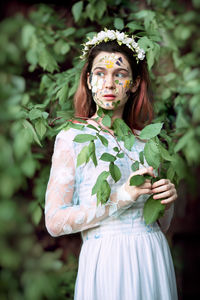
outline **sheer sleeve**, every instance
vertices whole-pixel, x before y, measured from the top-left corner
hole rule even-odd
[[[109,217],[121,209],[122,212],[134,203],[128,193],[124,189],[123,185],[118,188],[114,195],[112,194],[108,202],[104,205],[97,205],[95,200],[89,204],[77,204],[77,201],[74,201],[76,196],[75,189],[75,171],[76,159],[73,146],[72,138],[68,134],[68,138],[61,131],[58,135],[55,142],[54,151],[52,158],[52,163],[49,181],[47,187],[45,202],[45,221],[48,232],[53,236],[59,236],[85,230],[100,225],[100,222],[106,218]]]
[[[169,209],[165,210],[165,212],[163,216],[163,217],[160,218],[158,222],[160,226],[162,231],[166,233],[170,226],[171,221],[173,216],[174,210],[174,204],[172,204]]]

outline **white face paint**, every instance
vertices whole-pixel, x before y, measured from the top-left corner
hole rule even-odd
[[[92,91],[93,98],[97,105],[105,109],[114,110],[119,107],[123,107],[126,103],[132,90],[132,72],[129,64],[127,60],[123,54],[119,53],[115,53],[101,52],[94,60],[90,76],[88,78],[88,84]]]

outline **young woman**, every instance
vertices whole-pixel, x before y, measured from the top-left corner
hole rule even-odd
[[[81,231],[83,242],[79,262],[79,266],[75,290],[75,300],[177,300],[176,284],[173,265],[168,245],[163,232],[169,227],[173,212],[173,203],[177,197],[176,189],[172,183],[166,179],[157,180],[153,185],[148,179],[140,186],[130,186],[130,177],[137,174],[147,174],[154,176],[155,170],[147,164],[134,173],[131,169],[132,159],[139,160],[139,154],[144,148],[145,142],[137,138],[131,150],[122,158],[116,159],[115,163],[121,171],[121,178],[116,184],[110,175],[107,179],[112,190],[109,199],[105,204],[97,204],[97,197],[92,190],[100,173],[109,170],[109,164],[105,161],[100,159],[102,154],[106,152],[116,157],[115,147],[125,148],[122,141],[116,141],[112,128],[106,128],[102,123],[102,118],[96,119],[98,108],[113,111],[112,122],[117,118],[123,119],[135,134],[152,120],[152,109],[148,95],[148,86],[149,82],[144,52],[132,38],[117,31],[109,30],[101,32],[86,44],[83,55],[87,60],[83,68],[79,85],[75,98],[75,106],[76,116],[87,118],[87,122],[81,130],[74,128],[63,130],[57,135],[53,154],[51,171],[46,194],[45,216],[47,229],[52,236],[58,236]],[[77,158],[81,150],[87,143],[78,143],[74,140],[77,134],[96,134],[96,129],[102,128],[100,134],[108,140],[108,145],[103,145],[100,139],[94,139],[97,159],[97,167],[89,158],[87,164],[80,164],[77,168]],[[159,221],[147,226],[144,221],[143,214],[143,206],[148,197],[153,194],[154,199],[159,199],[166,207],[164,216]]]

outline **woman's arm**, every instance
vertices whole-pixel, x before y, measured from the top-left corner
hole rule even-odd
[[[46,193],[45,210],[45,221],[48,232],[53,236],[59,236],[85,230],[99,225],[102,220],[112,215],[117,211],[121,214],[126,209],[131,206],[134,201],[142,194],[148,194],[150,191],[150,183],[147,182],[139,187],[131,188],[132,194],[125,190],[124,185],[117,189],[116,194],[112,194],[108,202],[104,205],[97,206],[96,199],[89,205],[84,204],[76,205],[73,202],[75,179],[75,168],[76,160],[73,148],[72,139],[69,133],[61,131],[61,133],[57,136],[54,149],[54,153],[52,159],[52,165]],[[136,172],[148,173],[148,169]],[[88,193],[88,197],[90,197],[90,193]]]

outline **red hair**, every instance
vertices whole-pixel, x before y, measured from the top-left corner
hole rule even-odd
[[[132,130],[137,129],[141,129],[147,124],[151,123],[153,116],[153,110],[152,105],[150,100],[149,83],[149,77],[147,69],[147,65],[145,60],[137,62],[133,55],[133,52],[129,48],[124,45],[119,46],[115,41],[111,41],[113,42],[102,43],[91,49],[88,59],[82,70],[79,85],[74,97],[75,117],[80,117],[89,118],[96,113],[96,105],[92,97],[91,91],[89,89],[87,84],[87,80],[88,74],[90,74],[94,58],[102,51],[111,52],[119,52],[123,54],[127,59],[131,67],[133,76],[133,81],[140,77],[140,82],[136,92],[130,94],[129,98],[124,108],[123,119]]]

